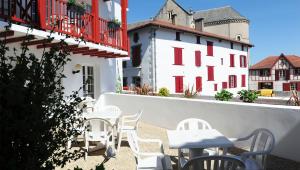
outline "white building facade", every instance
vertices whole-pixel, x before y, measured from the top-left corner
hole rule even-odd
[[[140,86],[144,84],[150,85],[156,93],[160,88],[165,87],[169,89],[172,94],[183,93],[186,88],[194,86],[200,95],[213,95],[222,89],[226,89],[235,94],[242,89],[248,89],[248,72],[249,50],[252,45],[247,43],[234,40],[213,34],[198,31],[188,28],[182,26],[178,26],[161,21],[148,21],[129,29],[129,35],[131,47],[131,60],[127,61],[123,61],[123,85],[125,90],[131,86]]]
[[[19,49],[27,33],[32,37],[27,43],[31,53],[33,53],[38,57],[42,56],[44,48],[48,51],[50,47],[57,45],[63,38],[67,44],[70,51],[70,57],[71,61],[64,67],[64,74],[68,77],[63,80],[63,84],[65,88],[65,94],[67,95],[82,88],[79,92],[81,96],[89,96],[97,99],[103,92],[115,92],[119,79],[122,75],[120,58],[128,57],[127,20],[127,0],[114,0],[110,1],[94,0],[83,1],[82,12],[77,8],[82,4],[74,4],[78,7],[72,9],[70,4],[63,3],[59,0],[46,0],[36,1],[30,0],[20,4],[7,1],[0,2],[0,35],[1,40],[5,38],[9,41],[8,45],[12,50],[14,48]],[[113,25],[112,21],[120,21],[117,25]],[[50,36],[54,40],[50,42],[46,40]],[[8,32],[4,30],[11,23]],[[15,16],[8,20],[8,16]],[[54,33],[50,33],[53,29]]]

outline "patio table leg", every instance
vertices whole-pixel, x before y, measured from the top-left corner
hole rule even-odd
[[[196,158],[194,157],[202,156],[203,154],[203,148],[192,148],[194,149],[190,149],[189,152],[189,159]],[[194,165],[193,170],[197,170],[205,168],[204,167],[204,165],[203,165],[199,163],[200,164],[195,164],[195,167]]]

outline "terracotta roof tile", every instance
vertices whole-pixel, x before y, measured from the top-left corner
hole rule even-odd
[[[254,65],[249,68],[252,69],[271,69],[281,57],[284,57],[293,67],[300,68],[300,57],[295,55],[283,55],[283,54],[279,56],[270,56],[266,58]]]
[[[218,35],[216,34],[200,31],[194,29],[189,27],[177,25],[172,24],[164,21],[156,20],[147,20],[149,21],[144,21],[131,24],[128,25],[128,32],[130,32],[139,29],[149,26],[156,26],[171,29],[183,31],[193,33],[199,35],[216,38],[219,39],[226,40],[232,42],[241,43],[239,44],[249,45],[247,46],[252,47],[255,45],[248,43],[239,41],[223,36]]]

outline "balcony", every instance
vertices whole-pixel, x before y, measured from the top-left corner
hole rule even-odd
[[[197,118],[205,120],[227,137],[241,137],[245,136],[255,129],[260,128],[266,128],[270,130],[274,133],[276,143],[274,149],[267,159],[267,169],[283,169],[288,170],[297,169],[300,160],[299,147],[299,137],[298,133],[300,129],[300,124],[299,107],[280,106],[261,104],[256,104],[229,102],[225,102],[206,100],[148,96],[121,94],[104,94],[99,98],[100,102],[106,105],[116,105],[121,109],[123,114],[134,113],[143,108],[143,114],[137,130],[139,136],[143,138],[161,139],[163,143],[165,154],[171,156],[173,169],[177,169],[178,150],[169,148],[169,144],[166,129],[176,129],[177,123],[182,120],[188,118]],[[135,169],[136,163],[132,152],[126,142],[123,142],[120,151],[115,158],[111,158],[105,165],[106,169]],[[99,163],[103,162],[105,149],[101,149],[90,153],[86,160],[82,159],[68,164],[64,169],[72,169],[78,165],[84,169],[90,169],[95,167]],[[155,145],[141,145],[141,151],[157,152]],[[232,149],[229,153],[235,153],[240,151]],[[249,149],[243,146],[243,149]],[[78,147],[85,147],[80,145]]]
[[[77,11],[70,8],[67,0],[14,0],[10,1],[4,0],[0,2],[0,18],[5,21],[10,21],[13,23],[29,26],[40,30],[53,31],[63,35],[71,36],[72,38],[76,38],[93,43],[114,48],[119,50],[128,51],[128,44],[126,22],[126,18],[127,0],[121,0],[121,18],[122,22],[119,27],[111,27],[111,22],[107,19],[102,18],[99,15],[100,6],[99,1],[95,0],[90,1],[89,8],[84,11]]]

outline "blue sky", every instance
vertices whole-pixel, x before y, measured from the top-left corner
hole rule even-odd
[[[230,5],[250,20],[250,37],[251,43],[255,45],[255,47],[251,49],[251,63],[253,64],[266,57],[272,55],[278,55],[282,53],[287,54],[294,54],[300,56],[300,0],[177,0],[178,3],[182,5],[186,9],[200,10]],[[129,8],[128,19],[129,23],[147,19],[154,16],[166,0],[129,0]]]

